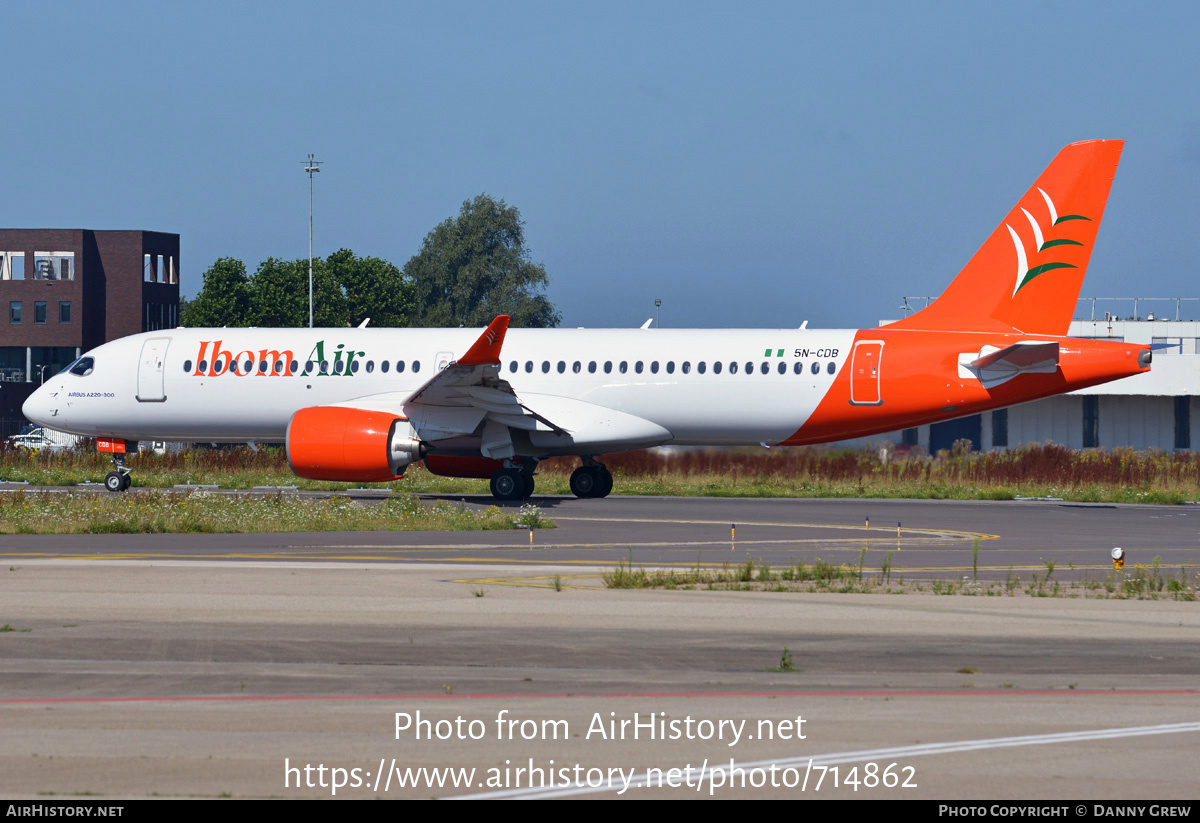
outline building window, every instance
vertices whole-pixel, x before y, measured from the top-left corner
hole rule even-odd
[[[1083,440],[1082,444],[1084,448],[1094,448],[1099,446],[1098,433],[1098,396],[1083,396],[1082,400],[1083,414]]]
[[[1177,449],[1191,449],[1190,434],[1190,396],[1176,396],[1174,400],[1174,424],[1175,433],[1174,444]]]
[[[1008,409],[1000,409],[992,412],[992,446],[995,448],[1008,448]]]
[[[15,324],[22,324],[22,301],[12,301],[10,304],[10,323]]]
[[[23,252],[0,252],[0,279],[7,280],[25,280],[25,256]]]
[[[57,252],[35,252],[34,279],[39,280],[74,280],[74,252]]]
[[[35,324],[45,324],[47,315],[47,303],[43,301],[35,301]]]
[[[60,316],[59,322],[63,324],[69,324],[72,322],[71,307],[71,302],[59,302]]]

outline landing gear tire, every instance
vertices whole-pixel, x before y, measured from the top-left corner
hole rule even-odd
[[[604,465],[599,465],[599,471],[601,483],[596,496],[602,498],[606,497],[612,492],[614,481],[611,473]]]
[[[126,476],[114,471],[106,475],[104,483],[107,490],[111,492],[120,492],[126,490],[128,482]]]
[[[602,484],[601,477],[597,467],[587,465],[577,468],[570,477],[570,488],[573,494],[581,499],[597,497]]]
[[[502,468],[493,475],[490,482],[492,495],[499,500],[518,500],[523,499],[527,485],[531,487],[533,483],[528,483],[524,472],[516,468]]]
[[[122,477],[122,482],[121,491],[127,491],[132,485],[132,478],[131,474],[124,474]]]
[[[535,482],[533,474],[527,471],[522,471],[522,478],[524,482],[524,490],[521,499],[527,500],[531,498],[534,492],[535,486]]]

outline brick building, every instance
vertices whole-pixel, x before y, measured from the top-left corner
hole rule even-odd
[[[73,229],[0,229],[0,306],[6,315],[0,319],[0,435],[7,435],[20,426],[20,406],[40,382],[88,350],[108,341],[144,331],[177,327],[178,321],[179,287],[179,235],[159,232]]]

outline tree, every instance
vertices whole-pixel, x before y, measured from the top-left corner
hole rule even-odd
[[[250,303],[250,285],[244,262],[233,258],[219,258],[204,272],[202,289],[181,313],[181,324],[191,327],[249,326],[248,313]]]
[[[252,277],[247,277],[244,263],[230,258],[221,258],[205,273],[203,288],[182,315],[183,324],[192,327],[211,326],[306,327],[308,323],[308,259],[289,260],[269,258],[260,264]],[[359,258],[350,250],[342,249],[323,260],[316,258],[313,262],[313,303],[314,325],[320,327],[341,327],[358,324],[368,316],[374,326],[408,326],[413,302],[413,286],[393,263],[377,258]]]
[[[555,327],[562,318],[553,305],[540,291],[550,282],[544,266],[532,261],[524,240],[523,222],[517,209],[482,193],[473,200],[464,202],[457,218],[448,218],[425,237],[420,251],[405,265],[403,272],[414,284],[416,309],[412,325],[432,327],[485,326],[498,314],[509,314],[512,318],[511,325],[521,327]]]

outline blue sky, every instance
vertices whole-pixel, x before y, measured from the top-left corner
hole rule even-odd
[[[1180,3],[540,3],[111,3],[10,4],[5,10],[5,196],[0,226],[136,228],[180,233],[184,294],[198,291],[202,273],[218,256],[302,258],[307,252],[308,181],[301,164],[310,151],[326,164],[315,185],[315,253],[344,247],[404,264],[429,230],[485,191],[521,209],[533,258],[546,265],[564,326],[634,326],[653,314],[653,298],[663,298],[663,326],[859,327],[896,315],[902,296],[939,294],[1063,144],[1096,136],[1127,141],[1083,295],[1196,296],[1199,147],[1200,5]]]

